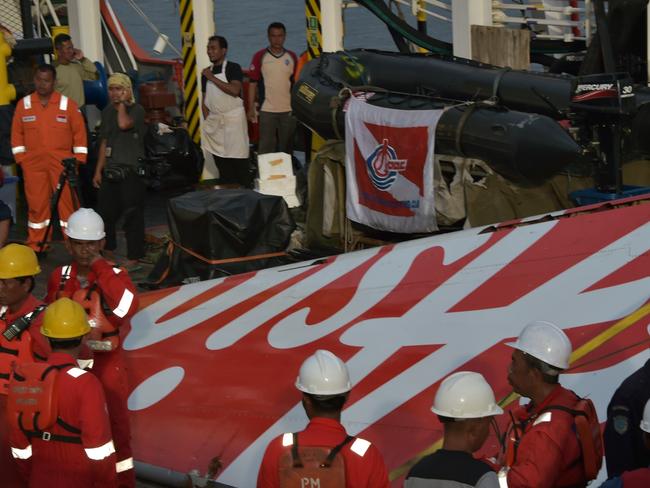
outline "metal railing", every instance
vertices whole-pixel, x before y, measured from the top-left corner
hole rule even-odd
[[[582,6],[572,6],[570,0],[567,0],[565,6],[544,5],[543,0],[530,0],[531,3],[507,3],[497,0],[474,0],[478,3],[482,1],[491,3],[493,26],[527,26],[532,29],[534,38],[561,40],[568,42],[579,40],[589,41],[594,29],[592,0],[582,0]],[[453,23],[451,0],[389,0],[392,3],[409,7],[413,16],[423,13],[428,17],[447,22]],[[347,8],[357,6],[354,0],[343,0],[343,7]]]

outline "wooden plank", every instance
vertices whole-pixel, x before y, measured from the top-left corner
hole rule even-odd
[[[511,29],[500,27],[471,25],[472,47],[472,59],[497,66],[505,67],[509,67],[513,69],[529,69],[530,61],[530,31],[521,29]]]

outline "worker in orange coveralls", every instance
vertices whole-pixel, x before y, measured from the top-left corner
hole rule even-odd
[[[529,324],[523,329],[516,342],[507,344],[514,348],[508,375],[508,380],[514,391],[531,400],[528,404],[515,409],[512,413],[512,421],[507,432],[505,465],[498,474],[500,488],[554,488],[585,487],[591,479],[587,474],[584,451],[576,433],[574,416],[569,412],[575,408],[580,398],[572,391],[560,386],[558,377],[560,373],[568,368],[572,348],[570,340],[562,330],[550,322],[536,321]],[[600,459],[593,460],[600,468],[602,453]]]
[[[24,362],[45,361],[49,352],[49,344],[40,331],[42,316],[43,302],[34,297],[31,293],[35,285],[35,278],[41,271],[36,255],[29,247],[17,244],[9,244],[0,250],[0,459],[1,485],[5,488],[24,487],[10,453],[6,417],[8,384],[13,366]]]
[[[50,374],[56,374],[56,388],[48,388],[43,381],[40,391],[50,391],[49,397],[56,405],[56,411],[51,410],[45,401],[41,404],[36,415],[28,415],[28,402],[16,402],[14,395],[23,401],[35,389],[27,386],[30,379],[26,369],[16,371],[16,375],[25,374],[19,380],[13,379],[10,386],[9,401],[15,403],[19,409],[10,420],[10,434],[11,452],[21,472],[28,481],[29,487],[68,488],[107,488],[115,486],[115,453],[105,399],[101,384],[94,375],[77,367],[76,360],[80,351],[83,337],[91,331],[86,314],[80,304],[64,297],[48,306],[44,314],[41,331],[48,339],[52,349],[47,362],[50,366],[47,371],[39,374],[38,380]],[[51,418],[51,423],[39,428],[37,418]],[[39,403],[38,397],[30,397],[35,403]]]
[[[87,156],[87,137],[83,117],[74,101],[54,91],[56,79],[56,69],[50,65],[41,65],[36,69],[34,80],[36,91],[20,100],[17,105],[12,124],[11,140],[12,152],[16,161],[22,168],[25,181],[25,190],[28,206],[28,236],[27,245],[35,250],[39,250],[39,243],[43,241],[50,219],[50,201],[64,168],[62,160],[75,157],[80,163],[85,163]],[[74,210],[70,185],[66,184],[63,188],[58,206],[61,227],[66,228],[68,218]]]
[[[296,433],[286,433],[271,441],[266,450],[258,473],[257,488],[295,487],[306,486],[327,486],[363,488],[389,488],[387,471],[381,454],[375,445],[364,439],[348,435],[340,420],[342,410],[352,388],[346,363],[328,350],[318,350],[303,362],[295,386],[302,394],[302,405],[310,421],[303,431]]]
[[[116,451],[116,470],[118,474],[118,487],[135,487],[135,477],[130,442],[131,438],[127,405],[128,387],[126,372],[120,338],[120,326],[137,311],[139,302],[134,285],[124,269],[116,267],[100,255],[104,245],[104,223],[100,216],[91,209],[82,208],[71,214],[66,232],[66,246],[73,259],[72,265],[58,267],[52,272],[48,284],[48,293],[46,299],[48,303],[62,296],[69,297],[83,305],[93,325],[93,331],[86,340],[87,350],[93,359],[91,371],[99,378],[105,390]]]

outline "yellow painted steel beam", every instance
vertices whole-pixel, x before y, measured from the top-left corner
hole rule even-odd
[[[188,131],[191,138],[194,142],[199,143],[200,139],[200,111],[197,75],[196,47],[195,42],[193,0],[180,0],[179,4],[180,16],[182,49],[183,67],[183,74],[184,116],[187,123]]]

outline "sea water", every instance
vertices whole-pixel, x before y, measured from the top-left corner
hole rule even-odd
[[[216,33],[225,37],[229,42],[228,58],[244,67],[248,67],[254,53],[267,45],[266,28],[269,23],[276,21],[284,23],[287,28],[287,38],[285,46],[299,54],[306,50],[305,15],[305,0],[215,0],[214,12]],[[396,50],[386,26],[363,7],[351,7],[344,10],[345,30],[345,49],[362,47],[389,50]],[[180,26],[178,0],[133,0],[162,33],[167,35],[171,43],[180,49]],[[110,0],[116,14],[125,27],[144,50],[157,57],[153,50],[157,35],[132,8],[129,0]],[[431,35],[448,42],[451,40],[451,23],[431,18],[428,23],[428,30]],[[415,21],[408,7],[401,5],[400,10],[406,21],[415,27]],[[167,59],[179,56],[169,48],[159,57]]]

